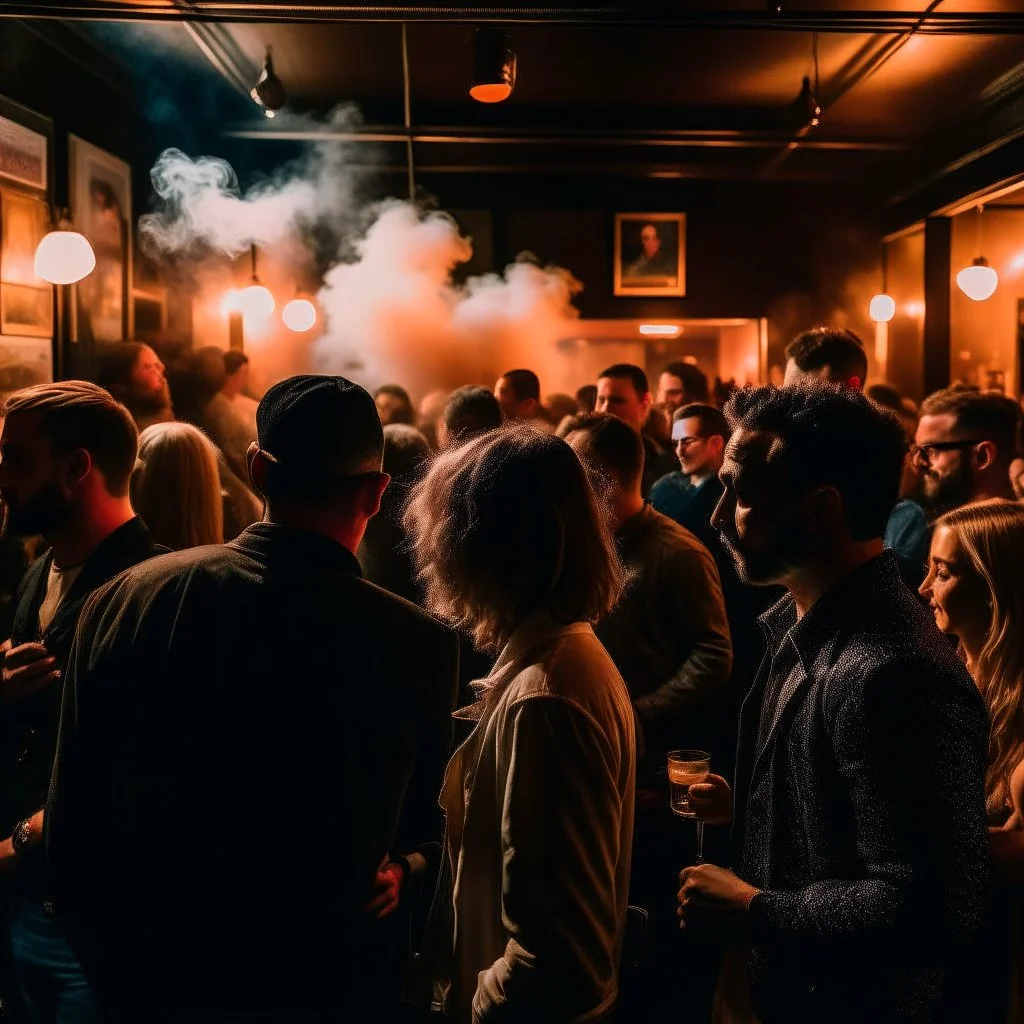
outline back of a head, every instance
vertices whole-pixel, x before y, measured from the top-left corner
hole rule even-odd
[[[540,384],[539,379],[533,371],[526,369],[517,369],[506,372],[501,375],[508,385],[518,402],[534,399],[539,405],[540,402]]]
[[[140,436],[138,461],[131,478],[131,499],[135,511],[142,516],[156,541],[175,550],[223,542],[223,499],[218,469],[216,448],[199,429],[186,423],[169,422],[149,426]]]
[[[903,399],[898,389],[892,385],[883,383],[873,385],[866,389],[867,396],[879,405],[899,413],[903,411]]]
[[[429,443],[422,433],[414,427],[407,424],[391,423],[384,427],[383,471],[395,479],[419,474],[425,467],[431,455]]]
[[[249,358],[242,352],[235,350],[230,350],[223,353],[224,370],[227,376],[232,376],[238,372],[241,368],[249,363]]]
[[[566,422],[561,431],[563,437],[569,439],[575,433],[586,435],[585,453],[588,464],[604,476],[611,478],[622,488],[629,489],[639,486],[644,464],[644,450],[641,436],[633,427],[611,414],[594,413],[574,417]]]
[[[720,435],[727,442],[731,434],[731,428],[723,411],[709,404],[703,403],[692,403],[681,407],[673,414],[673,422],[679,422],[684,419],[693,418],[698,420],[700,425],[700,436],[706,438]]]
[[[649,386],[646,374],[642,368],[633,364],[621,363],[612,365],[599,374],[598,379],[626,380],[630,381],[639,396],[649,393]]]
[[[4,403],[2,414],[5,418],[33,414],[39,416],[39,429],[50,441],[55,451],[62,454],[82,449],[88,452],[93,464],[103,477],[107,493],[120,499],[128,493],[129,479],[136,460],[138,445],[138,432],[130,412],[104,388],[87,381],[66,381],[58,383],[39,385],[10,394]]]
[[[416,488],[404,522],[414,541],[414,555],[431,610],[458,627],[472,630],[479,646],[494,650],[533,612],[546,607],[559,621],[598,620],[613,607],[621,587],[621,567],[598,500],[576,455],[563,441],[527,427],[509,426],[480,436],[437,457],[423,482]]]
[[[297,375],[280,381],[267,390],[257,408],[257,443],[267,464],[263,495],[272,503],[281,502],[313,506],[332,505],[339,501],[360,478],[383,471],[384,431],[373,398],[363,388],[340,376],[316,375]]]
[[[399,385],[387,384],[378,387],[373,396],[385,425],[392,424],[404,424],[411,425],[415,424],[416,418],[415,410],[408,392]]]
[[[667,365],[662,372],[676,377],[682,382],[684,402],[693,403],[708,403],[710,399],[710,389],[707,376],[695,365],[680,360]]]
[[[781,389],[769,387],[746,388],[736,393],[724,411],[731,428],[776,436],[793,491],[799,493],[817,486],[833,486],[842,496],[848,529],[853,540],[862,541],[881,538],[897,498],[907,444],[902,426],[892,413],[877,406],[858,390],[811,380]]]
[[[450,396],[442,417],[449,444],[460,444],[478,435],[499,427],[502,422],[501,408],[492,391],[480,386],[465,386],[457,389]]]
[[[996,449],[996,460],[1000,466],[1008,466],[1017,452],[1021,411],[1016,402],[1002,394],[958,387],[953,387],[930,394],[921,405],[920,416],[951,415],[955,420],[955,430],[967,439],[992,442]]]
[[[820,376],[824,371],[831,382],[863,388],[868,372],[867,356],[862,342],[852,331],[824,326],[818,326],[797,336],[785,349],[785,357],[803,373]]]

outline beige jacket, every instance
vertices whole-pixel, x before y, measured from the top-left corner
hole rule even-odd
[[[635,753],[632,708],[623,680],[588,624],[557,625],[545,611],[532,617],[513,634],[489,677],[480,684],[481,699],[462,715],[479,719],[475,730],[450,761],[440,801],[447,815],[447,849],[453,877],[454,944],[444,1008],[457,1024],[493,1022],[587,1022],[601,1020],[614,1006],[625,925],[632,844]]]

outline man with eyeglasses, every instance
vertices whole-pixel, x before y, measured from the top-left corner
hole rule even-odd
[[[953,387],[933,394],[924,401],[912,451],[912,458],[922,481],[923,499],[931,520],[968,503],[993,498],[1014,498],[1009,469],[1015,454],[1020,414],[1015,403],[1004,395],[960,387]]]

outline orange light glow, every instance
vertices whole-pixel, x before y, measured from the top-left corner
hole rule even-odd
[[[498,103],[508,99],[512,92],[512,88],[507,82],[496,82],[473,85],[469,91],[470,97],[482,103]]]

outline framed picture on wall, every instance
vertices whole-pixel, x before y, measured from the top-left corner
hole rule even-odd
[[[619,296],[655,296],[680,297],[685,295],[685,263],[686,215],[681,213],[619,213],[615,217],[614,262],[614,295]]]
[[[76,228],[90,240],[96,255],[96,269],[76,286],[73,304],[73,338],[87,345],[131,339],[133,333],[132,286],[132,205],[130,168],[127,163],[73,135],[69,139],[71,213]]]
[[[48,208],[42,200],[4,189],[0,193],[0,334],[24,337],[53,338],[53,293],[51,285],[34,275],[34,254],[39,242],[48,230]]]
[[[0,116],[0,179],[20,184],[43,192],[47,191],[47,137],[5,117]]]

